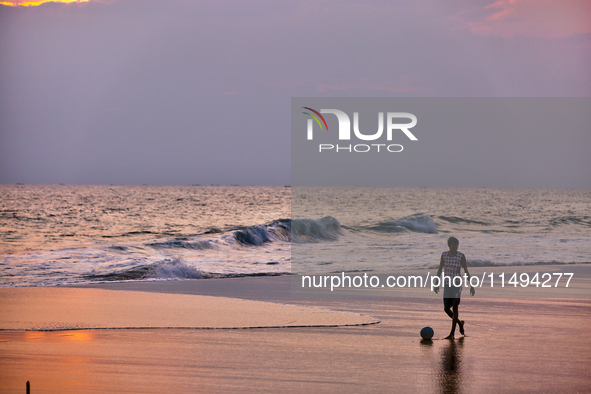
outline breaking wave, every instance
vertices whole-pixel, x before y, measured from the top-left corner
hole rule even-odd
[[[314,243],[324,241],[332,241],[344,235],[343,229],[338,220],[332,217],[325,217],[319,220],[307,219],[280,219],[267,224],[248,226],[238,226],[230,227],[224,230],[217,229],[208,231],[199,236],[192,238],[179,238],[172,240],[147,243],[146,246],[156,249],[167,249],[214,250],[230,246],[237,247],[252,247],[261,246],[268,243],[278,242],[287,243],[291,242],[302,243]],[[125,250],[116,246],[111,247],[117,250]]]
[[[237,228],[232,234],[233,239],[240,245],[249,246],[259,246],[265,243],[272,242],[290,242],[290,219],[281,219],[266,225],[260,225],[241,227]]]
[[[319,220],[305,219],[294,219],[291,223],[291,232],[293,242],[300,243],[318,242],[335,240],[339,237],[343,235],[343,230],[338,220],[332,217],[328,216]]]
[[[365,229],[385,233],[400,233],[415,232],[422,233],[437,234],[438,232],[436,224],[430,216],[425,214],[415,214],[398,220],[383,222],[371,226],[365,227]]]
[[[204,273],[193,267],[185,263],[179,258],[174,258],[165,260],[152,264],[138,266],[120,271],[107,274],[97,275],[86,275],[84,279],[92,282],[101,281],[121,281],[136,280],[159,279],[198,279],[211,278],[213,275]]]
[[[233,232],[233,237],[240,245],[251,246],[259,246],[268,242],[278,242],[313,243],[324,241],[332,241],[343,235],[343,230],[338,220],[329,216],[318,220],[310,219],[281,219],[266,225],[260,225],[241,228]]]
[[[227,278],[254,276],[277,276],[291,274],[288,272],[263,272],[241,273],[206,273],[186,263],[181,258],[174,258],[172,259],[167,259],[152,264],[139,266],[133,268],[107,274],[97,275],[86,275],[82,278],[86,281],[95,282],[129,281],[138,280],[169,280],[192,279]]]

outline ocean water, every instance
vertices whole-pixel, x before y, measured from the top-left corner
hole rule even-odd
[[[301,274],[353,272],[393,273],[402,269],[437,269],[442,251],[447,250],[447,238],[455,235],[460,241],[459,250],[466,254],[469,267],[488,267],[587,263],[591,263],[591,190],[502,189],[474,188],[299,188],[292,190],[292,218],[305,221],[309,218],[323,217],[320,221],[329,231],[322,236],[331,242],[293,243],[292,248],[292,272]]]
[[[59,185],[0,185],[0,286],[36,286],[136,280],[143,281],[288,274],[299,270],[325,272],[356,271],[373,272],[436,267],[449,235],[460,238],[460,250],[467,255],[469,266],[500,266],[591,263],[591,190],[392,188],[312,188],[217,186],[81,186]]]

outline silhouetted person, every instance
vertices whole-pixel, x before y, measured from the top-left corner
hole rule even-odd
[[[454,286],[454,278],[459,276],[461,279],[461,267],[467,275],[468,283],[470,279],[470,273],[468,272],[465,255],[457,250],[459,245],[459,240],[453,236],[448,239],[449,251],[443,252],[441,258],[437,275],[439,278],[443,269],[444,271],[444,292],[443,296],[444,310],[452,320],[452,327],[449,335],[444,339],[454,339],[456,324],[459,325],[460,332],[463,336],[465,333],[463,320],[459,320],[459,308],[462,285],[458,286]],[[474,288],[470,285],[470,293],[472,297],[475,293]],[[435,293],[438,293],[439,287],[434,288]]]

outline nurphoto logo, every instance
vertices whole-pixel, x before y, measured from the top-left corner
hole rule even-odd
[[[301,107],[310,112],[302,112],[310,117],[307,121],[307,140],[314,140],[314,124],[316,123],[321,131],[329,131],[328,125],[325,118],[322,114],[332,114],[336,116],[338,123],[338,141],[351,141],[351,124],[350,117],[343,111],[335,109],[320,109],[320,112],[309,107]],[[401,112],[387,112],[385,117],[386,119],[386,141],[392,141],[394,135],[398,135],[399,131],[412,141],[418,140],[415,136],[409,129],[413,128],[417,123],[417,117],[411,113]],[[321,143],[319,146],[319,152],[354,152],[363,153],[371,151],[382,152],[402,152],[403,146],[399,144],[376,143],[368,144],[336,144]],[[365,134],[360,131],[359,124],[359,112],[353,112],[353,132],[356,138],[363,141],[375,141],[381,138],[384,133],[384,112],[378,112],[378,130],[372,134]],[[410,122],[400,123],[401,119],[411,120]]]

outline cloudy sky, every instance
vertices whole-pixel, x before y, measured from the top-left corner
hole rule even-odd
[[[591,83],[591,3],[587,0],[525,0],[375,1],[141,0],[94,0],[68,4],[52,2],[29,6],[13,6],[16,1],[0,1],[0,94],[0,183],[153,184],[232,184],[277,185],[290,184],[290,97],[590,97]],[[450,186],[539,187],[591,187],[591,157],[583,147],[591,145],[588,132],[561,130],[566,136],[560,149],[546,158],[563,164],[560,171],[538,175],[540,181],[534,184],[504,183],[497,173],[492,183],[484,181],[490,172],[486,161],[470,171],[481,175],[480,184],[445,183]],[[532,150],[553,151],[544,143],[546,136],[533,133],[521,138],[532,142]],[[419,184],[426,186],[438,184],[424,169]]]

